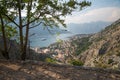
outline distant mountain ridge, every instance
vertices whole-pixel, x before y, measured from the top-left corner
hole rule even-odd
[[[72,33],[81,34],[87,34],[94,33],[98,32],[102,30],[107,26],[111,24],[113,22],[107,22],[97,21],[97,22],[83,23],[78,24],[74,23],[67,24],[68,28],[67,26],[67,30],[71,31]]]

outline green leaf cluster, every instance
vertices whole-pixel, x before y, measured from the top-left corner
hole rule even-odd
[[[56,63],[56,60],[52,58],[47,58],[46,57],[45,62],[52,63]]]
[[[69,63],[76,66],[83,66],[84,64],[82,61],[73,59],[74,60],[70,60]]]
[[[16,35],[17,37],[18,32],[15,27],[7,26],[5,26],[5,31],[6,37],[10,39],[15,38]],[[2,36],[2,31],[0,27],[0,36]],[[1,26],[1,25],[0,24],[0,26]]]

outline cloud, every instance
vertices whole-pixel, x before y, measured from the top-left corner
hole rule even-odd
[[[27,13],[27,11],[26,10],[22,10],[22,15],[21,13],[22,17],[26,17]]]
[[[77,12],[73,12],[75,13],[71,16],[67,16],[65,20],[65,21],[67,24],[70,23],[86,23],[100,21],[104,21],[111,22],[116,20],[120,18],[120,8],[116,7],[107,7],[103,8],[100,8],[92,10],[90,10],[85,13]]]

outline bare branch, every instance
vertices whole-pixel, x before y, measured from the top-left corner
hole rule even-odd
[[[11,21],[18,27],[19,27],[19,25],[7,15],[6,14],[2,14],[5,16]]]
[[[32,23],[39,19],[39,18],[41,15],[38,16],[38,17],[28,23],[22,26],[25,27],[27,25]]]
[[[46,28],[49,32],[52,36],[53,34],[47,26],[46,27]]]
[[[41,12],[38,17],[28,23],[22,26],[25,27],[27,25],[32,23],[41,18],[39,17],[42,16],[46,14],[51,14],[47,11],[45,12]],[[45,10],[44,9],[44,11],[45,11]]]
[[[39,23],[31,27],[28,28],[30,29],[34,28],[38,26],[43,22],[39,22]]]

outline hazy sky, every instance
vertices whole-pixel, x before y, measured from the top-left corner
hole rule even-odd
[[[91,1],[92,3],[92,5],[91,6],[86,8],[79,12],[73,12],[73,14],[66,17],[66,19],[65,19],[67,24],[70,23],[86,23],[90,22],[103,21],[112,22],[118,19],[120,19],[120,0],[85,0],[87,1]],[[80,1],[82,0],[78,0]]]

